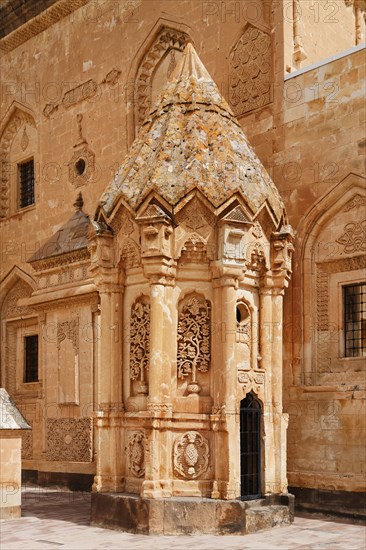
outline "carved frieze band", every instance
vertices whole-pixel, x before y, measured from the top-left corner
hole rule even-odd
[[[47,442],[46,455],[47,460],[54,461],[79,462],[91,462],[93,458],[92,455],[92,418],[82,418],[78,419],[72,418],[62,418],[60,419],[46,419],[46,440]]]
[[[194,479],[202,475],[208,469],[209,459],[209,447],[207,439],[196,431],[188,431],[175,440],[173,450],[173,465],[175,475],[188,479]]]
[[[238,371],[238,381],[242,386],[246,393],[253,389],[257,393],[262,389],[265,381],[265,374],[257,372],[249,371],[250,372],[244,371]]]

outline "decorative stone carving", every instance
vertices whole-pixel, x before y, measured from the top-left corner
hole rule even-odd
[[[31,308],[24,306],[18,306],[18,300],[22,298],[27,298],[31,296],[32,292],[32,288],[23,280],[19,280],[9,292],[5,299],[3,307],[3,314],[5,318],[23,317],[31,314],[32,312]]]
[[[207,470],[209,461],[209,448],[207,439],[197,432],[193,431],[188,431],[175,440],[173,451],[173,462],[175,474],[187,479],[194,479],[200,476]]]
[[[24,152],[27,148],[29,144],[29,138],[26,129],[26,127],[24,127],[24,128],[20,144],[21,146],[22,151]]]
[[[366,206],[366,197],[357,194],[349,201],[348,201],[343,209],[344,212],[347,212],[355,208]]]
[[[263,233],[260,225],[258,221],[256,221],[252,229],[252,233],[255,238],[258,239],[262,237],[263,235]]]
[[[330,361],[328,348],[329,344],[329,314],[328,310],[329,300],[329,278],[328,274],[317,268],[316,281],[316,359],[318,372],[325,372],[329,371]]]
[[[171,415],[173,411],[173,407],[171,403],[151,403],[149,400],[149,396],[147,399],[147,409],[149,412],[157,415],[162,414],[166,414]]]
[[[189,39],[185,33],[180,31],[168,28],[162,28],[159,33],[154,42],[142,60],[136,75],[135,84],[135,104],[136,108],[135,115],[135,123],[138,128],[141,125],[149,111],[151,104],[151,84],[153,76],[156,72],[157,67],[169,52],[174,50],[182,52]],[[168,75],[173,70],[176,57],[171,55],[168,70]]]
[[[103,83],[106,83],[111,86],[114,86],[117,82],[120,76],[121,72],[121,71],[115,68],[108,72],[103,81]]]
[[[185,208],[180,211],[177,216],[177,224],[183,224],[188,228],[196,232],[197,230],[201,229],[206,226],[214,226],[214,217],[209,211],[196,196],[185,207]]]
[[[145,435],[141,430],[130,435],[128,439],[128,451],[129,469],[130,473],[136,477],[143,477],[145,474],[145,460],[144,456],[145,452]]]
[[[193,233],[185,243],[182,249],[180,261],[183,263],[185,262],[190,263],[208,263],[207,248],[206,244],[201,237],[197,233]]]
[[[265,377],[264,373],[260,373],[251,371],[247,372],[243,371],[238,371],[238,382],[243,385],[243,390],[247,393],[252,390],[253,390],[257,393],[262,389],[265,381]]]
[[[47,460],[54,461],[77,462],[92,462],[92,418],[62,418],[60,419],[46,419],[46,440],[47,442],[46,455]]]
[[[33,457],[33,432],[32,430],[28,430],[23,433],[22,438],[22,442],[21,455],[22,459],[32,459]],[[28,424],[32,425],[32,423],[28,420]]]
[[[79,322],[78,318],[71,321],[67,321],[59,323],[57,323],[57,343],[58,349],[60,349],[61,343],[66,338],[71,341],[75,351],[77,352],[79,347]]]
[[[262,244],[258,242],[253,245],[250,251],[250,263],[249,268],[253,271],[260,272],[264,272],[266,269],[266,261],[265,252]]]
[[[28,125],[35,128],[35,122],[32,116],[24,111],[16,109],[5,129],[1,137],[0,144],[0,162],[2,166],[0,186],[0,218],[6,217],[9,212],[9,202],[10,180],[11,168],[8,169],[9,157],[12,143],[20,128]]]
[[[122,248],[121,255],[121,266],[127,269],[134,267],[138,267],[140,264],[140,256],[138,246],[133,240],[129,240],[125,242]]]
[[[137,300],[131,309],[130,336],[130,378],[132,381],[139,380],[140,382],[138,389],[138,393],[143,394],[147,394],[148,390],[147,373],[149,366],[150,338],[150,305],[145,297],[142,297]]]
[[[360,256],[339,259],[332,261],[322,263],[320,267],[323,272],[327,273],[336,273],[344,271],[349,271],[361,269],[366,269],[366,255],[358,255]]]
[[[271,103],[271,39],[270,35],[248,24],[245,29],[243,34],[234,47],[230,54],[229,58],[230,74],[229,72],[230,87],[229,99],[234,112],[237,117],[249,111]]]
[[[17,344],[17,332],[16,328],[9,323],[6,327],[6,344],[5,348],[6,368],[6,386],[7,390],[12,397],[14,397],[16,393],[16,385],[17,363],[17,356],[16,352]]]
[[[366,251],[366,220],[359,223],[355,222],[348,223],[344,228],[344,233],[335,241],[343,245],[343,252],[347,254],[352,254],[358,252],[362,252]]]
[[[92,178],[94,174],[95,164],[95,155],[90,149],[85,138],[84,138],[82,130],[82,121],[83,117],[81,113],[77,115],[78,133],[78,141],[74,146],[75,150],[73,155],[70,160],[69,165],[69,178],[72,184],[77,188],[89,182]]]
[[[58,110],[58,106],[57,104],[53,104],[49,103],[47,104],[46,104],[43,110],[43,113],[46,118],[49,118],[54,112]]]
[[[62,101],[63,107],[69,107],[78,103],[84,100],[91,99],[96,95],[98,86],[96,82],[91,79],[71,89],[64,94]]]
[[[197,372],[206,372],[209,370],[211,358],[211,343],[210,339],[211,327],[211,310],[209,301],[198,295],[186,297],[179,306],[178,329],[178,355],[177,360],[178,378],[184,379],[190,375],[191,380],[187,388],[190,393],[199,393],[200,389],[197,379]]]

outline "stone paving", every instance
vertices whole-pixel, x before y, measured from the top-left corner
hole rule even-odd
[[[282,550],[293,549],[310,550],[366,550],[366,530],[363,525],[330,520],[325,518],[317,519],[312,516],[297,516],[293,525],[262,532],[253,535],[216,537],[208,535],[196,536],[152,536],[136,535],[94,527],[89,524],[90,506],[90,494],[52,490],[43,488],[25,488],[23,493],[22,508],[22,519],[2,520],[0,524],[0,542],[1,550],[51,550],[56,548],[74,550],[114,549],[127,550],[176,550],[188,548],[192,550]]]

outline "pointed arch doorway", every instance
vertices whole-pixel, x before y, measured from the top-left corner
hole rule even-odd
[[[261,423],[262,407],[260,402],[252,391],[240,402],[240,452],[241,484],[241,500],[249,500],[261,497]]]

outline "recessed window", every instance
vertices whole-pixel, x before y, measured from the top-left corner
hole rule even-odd
[[[27,383],[34,382],[38,382],[38,335],[32,335],[28,336],[25,336],[24,341],[24,382]]]
[[[19,190],[19,208],[24,208],[31,205],[35,203],[34,192],[34,163],[33,159],[28,161],[20,164],[18,164]]]
[[[343,287],[344,326],[345,352],[345,357],[359,357],[366,356],[366,283],[360,283]]]

